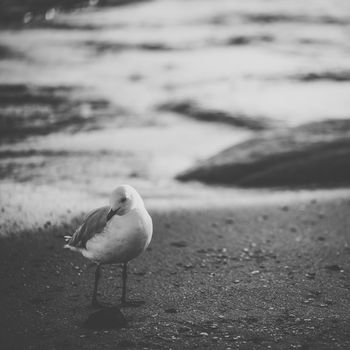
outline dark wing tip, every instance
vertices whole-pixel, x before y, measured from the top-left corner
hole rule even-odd
[[[108,207],[103,207],[96,209],[88,214],[88,215],[83,222],[74,233],[67,243],[67,245],[78,248],[82,248],[82,249],[86,248],[87,242],[94,236],[102,232],[105,226],[107,221],[106,219],[110,208]]]

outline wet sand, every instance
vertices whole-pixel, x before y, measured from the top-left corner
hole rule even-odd
[[[92,289],[94,269],[80,256],[63,249],[63,236],[77,224],[62,220],[60,225],[47,224],[39,229],[22,230],[17,236],[2,237],[1,242],[1,340],[3,349],[61,349],[111,347],[126,349],[228,349],[288,349],[292,348],[313,349],[344,349],[350,346],[348,310],[350,306],[349,291],[349,213],[350,194],[344,191],[344,195],[321,196],[316,192],[307,193],[292,200],[284,198],[266,204],[254,204],[252,200],[240,204],[233,201],[224,208],[213,205],[208,208],[194,205],[190,208],[152,210],[155,227],[154,237],[150,247],[145,254],[129,264],[129,298],[146,302],[138,308],[120,308],[128,323],[120,329],[117,324],[107,320],[104,329],[88,329],[84,324],[93,311],[89,305]],[[104,267],[99,299],[117,307],[121,291],[120,284],[121,270],[117,267]]]

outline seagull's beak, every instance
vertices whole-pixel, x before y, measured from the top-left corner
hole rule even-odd
[[[109,221],[116,213],[117,215],[117,213],[120,208],[118,208],[114,210],[111,208],[108,213],[107,216],[106,221]]]

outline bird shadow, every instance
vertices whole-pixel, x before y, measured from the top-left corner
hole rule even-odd
[[[145,304],[145,301],[141,300],[129,300],[116,306],[112,306],[108,304],[104,303],[100,303],[90,306],[98,311],[92,312],[84,322],[85,328],[97,330],[106,329],[119,329],[124,328],[129,324],[125,316],[121,310],[121,308],[135,307],[139,307]]]
[[[84,322],[84,326],[89,329],[99,330],[104,329],[118,329],[125,328],[128,324],[126,317],[124,315],[118,306],[107,307],[107,306],[92,313],[88,317]]]

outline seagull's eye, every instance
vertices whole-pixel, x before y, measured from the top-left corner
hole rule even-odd
[[[127,199],[124,197],[122,198],[121,198],[120,202],[125,203]]]

